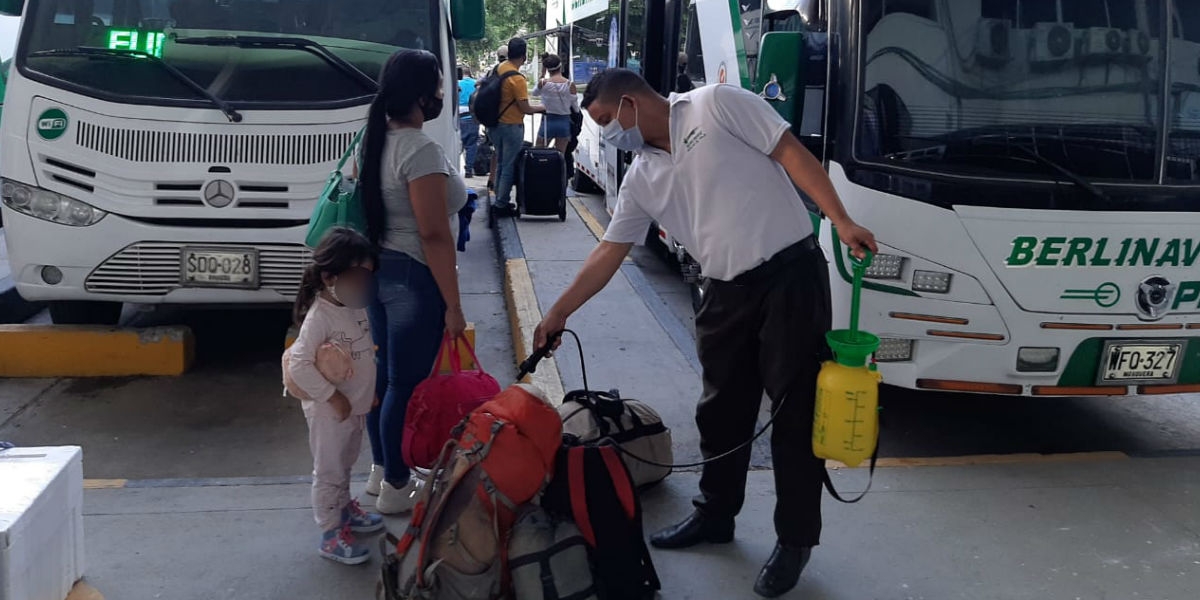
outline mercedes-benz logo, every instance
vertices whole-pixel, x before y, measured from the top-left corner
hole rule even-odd
[[[1177,286],[1162,276],[1152,276],[1145,279],[1139,284],[1136,295],[1136,308],[1143,318],[1151,320],[1158,320],[1167,314]]]
[[[224,180],[215,180],[208,183],[205,187],[203,191],[204,200],[211,206],[218,208],[222,208],[229,205],[233,202],[235,194],[235,189],[233,184]]]

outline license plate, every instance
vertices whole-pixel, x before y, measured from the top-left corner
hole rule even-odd
[[[1176,381],[1185,345],[1182,339],[1150,342],[1107,342],[1105,346],[1098,380],[1098,384],[1113,383],[1172,383]]]
[[[258,252],[254,249],[230,248],[226,249],[196,248],[183,248],[181,255],[181,277],[183,285],[194,287],[220,287],[257,288],[259,283]]]

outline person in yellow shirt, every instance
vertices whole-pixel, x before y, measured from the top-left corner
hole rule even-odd
[[[517,162],[524,138],[524,116],[544,112],[544,107],[530,105],[528,83],[523,74],[505,78],[501,92],[501,112],[498,125],[492,129],[495,135],[490,135],[497,156],[499,173],[496,190],[497,197],[494,206],[500,213],[513,211],[514,206],[511,200],[511,192],[515,182]],[[520,67],[527,62],[528,54],[526,41],[521,38],[512,38],[508,45],[508,59],[497,68],[498,75],[513,71],[519,72]]]

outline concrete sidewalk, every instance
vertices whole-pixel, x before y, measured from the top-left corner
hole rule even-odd
[[[1041,600],[1053,598],[1112,599],[1192,599],[1200,581],[1200,458],[1122,459],[879,469],[873,490],[859,505],[847,506],[825,500],[825,536],[797,590],[785,597],[828,600],[901,599]],[[362,567],[345,567],[318,558],[314,551],[316,536],[305,484],[240,484],[233,480],[206,485],[88,490],[85,495],[86,581],[110,599],[304,599],[373,597],[379,558]],[[772,548],[773,485],[770,471],[751,472],[746,507],[739,519],[737,539],[732,545],[653,553],[666,600],[752,598],[753,579]],[[643,496],[647,534],[686,513],[698,476],[681,472]],[[848,490],[865,483],[865,469],[835,472],[835,482]],[[402,531],[404,520],[391,519],[390,530]],[[134,481],[127,485],[159,485]]]

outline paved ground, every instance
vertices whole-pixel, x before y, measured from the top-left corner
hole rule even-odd
[[[1200,402],[1196,396],[1105,399],[1030,400],[916,393],[885,389],[883,454],[893,459],[879,470],[872,493],[857,506],[826,505],[826,537],[794,598],[847,599],[963,598],[974,599],[1193,599],[1200,586]],[[145,311],[131,306],[124,317],[130,324],[187,323],[197,332],[197,368],[185,377],[117,380],[0,381],[0,438],[26,445],[81,444],[86,476],[94,488],[85,493],[88,581],[110,599],[189,598],[368,598],[374,587],[374,567],[346,568],[316,558],[306,482],[311,466],[300,410],[279,395],[278,357],[288,319],[286,311]],[[569,323],[583,338],[590,384],[650,401],[674,430],[678,459],[697,456],[692,411],[698,391],[688,291],[668,265],[650,249],[638,249],[611,287]],[[736,544],[690,552],[654,552],[668,599],[748,598],[753,577],[770,550],[773,497],[769,456],[760,445]],[[459,254],[467,315],[477,325],[480,358],[503,385],[512,380],[513,357],[499,263],[479,213],[467,254]],[[539,302],[546,309],[569,280],[596,239],[573,209],[567,222],[522,220],[517,227]],[[648,530],[685,514],[697,475],[679,472],[645,496]],[[582,386],[579,360],[568,343],[556,359],[567,388]],[[864,483],[864,470],[845,470],[834,475],[840,486],[853,491]],[[606,217],[595,198],[582,199],[601,222]],[[1048,458],[1023,453],[1103,453]]]

